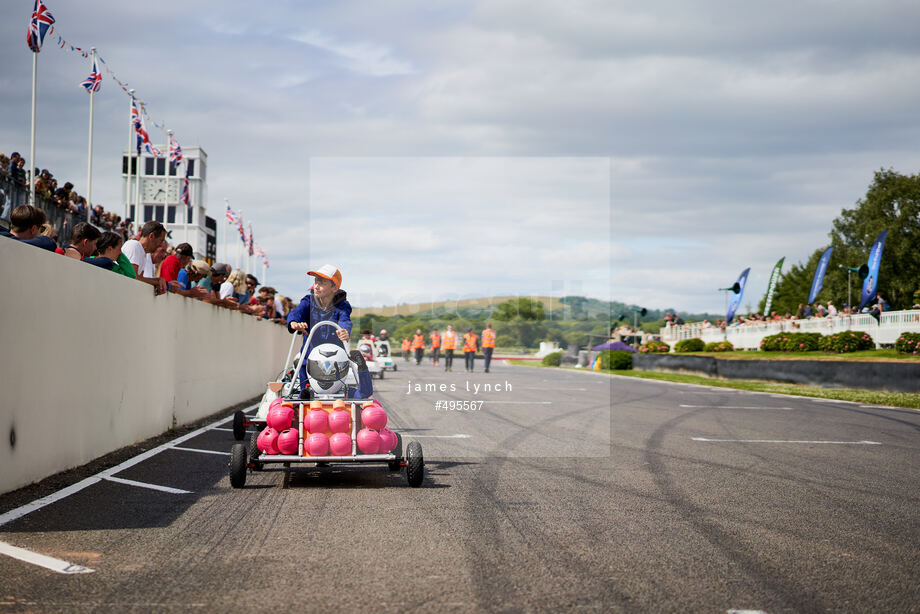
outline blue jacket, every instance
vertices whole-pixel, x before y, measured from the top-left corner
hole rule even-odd
[[[304,297],[298,306],[291,311],[287,317],[288,331],[294,332],[290,327],[291,322],[306,322],[312,328],[316,323],[326,320],[335,322],[350,333],[353,325],[350,319],[352,308],[346,299],[346,291],[338,290],[334,296],[329,309],[323,311],[314,300],[312,293]],[[358,384],[356,389],[349,389],[348,398],[357,398],[361,399],[370,398],[373,393],[373,386],[369,372],[365,369],[359,369],[357,376]],[[348,349],[338,337],[334,328],[330,326],[324,326],[315,332],[310,347],[305,349],[309,353],[315,346],[325,343],[333,343],[348,351]],[[305,360],[299,374],[302,391],[307,383],[306,366]],[[305,350],[302,345],[301,352]]]
[[[328,310],[323,311],[315,300],[312,292],[304,297],[302,299],[298,306],[291,310],[286,319],[289,332],[294,333],[290,323],[297,322],[307,323],[309,327],[307,332],[304,336],[304,345],[311,329],[316,323],[326,320],[335,322],[350,332],[352,328],[352,323],[350,319],[352,308],[346,299],[347,295],[345,291],[339,289],[335,294]],[[330,326],[323,326],[314,333],[308,352],[318,345],[325,343],[333,343],[348,350],[336,334],[336,329]],[[306,361],[301,371],[301,381],[305,382],[305,371]],[[303,344],[300,352],[304,350]]]
[[[32,239],[20,239],[11,234],[10,232],[0,228],[0,236],[4,236],[28,244],[53,252],[57,249],[57,245],[54,240],[49,237],[42,235],[40,235]]]

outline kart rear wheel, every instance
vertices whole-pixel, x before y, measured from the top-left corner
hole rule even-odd
[[[260,455],[260,450],[258,449],[257,442],[259,434],[258,432],[253,432],[250,437],[249,446],[249,458],[253,465],[253,471],[262,471],[263,464],[257,460]]]
[[[242,441],[245,437],[246,430],[245,421],[245,416],[242,411],[235,411],[233,419],[233,430],[234,438],[238,441]]]
[[[241,488],[245,485],[247,465],[247,453],[246,446],[241,443],[235,443],[231,449],[231,456],[229,469],[230,483],[233,488]]]
[[[398,365],[394,364],[393,366],[393,370],[396,371],[398,370]]]
[[[379,379],[381,379],[381,381],[384,377],[385,370],[381,368],[381,369],[379,373]]]
[[[414,441],[409,443],[406,454],[407,462],[407,480],[410,487],[419,487],[422,483],[424,476],[424,460],[421,446],[418,442]]]

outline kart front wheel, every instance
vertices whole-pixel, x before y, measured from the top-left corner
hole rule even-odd
[[[246,446],[240,442],[232,445],[229,472],[231,486],[234,488],[241,488],[245,485],[247,466],[247,453]]]
[[[416,441],[412,441],[407,447],[407,480],[410,487],[419,487],[422,483],[424,476],[424,460],[421,445]]]

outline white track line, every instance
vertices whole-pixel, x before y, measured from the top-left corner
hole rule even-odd
[[[698,437],[692,437],[692,441],[726,443],[726,442],[735,443],[767,443],[790,444],[825,444],[848,445],[882,445],[881,443],[867,440],[857,441],[837,441],[815,440],[760,440],[752,439],[748,440],[742,439],[721,439]]]
[[[458,439],[465,438],[470,438],[472,435],[464,434],[455,434],[453,435],[412,435],[411,438],[445,438],[449,439],[454,438]]]
[[[724,406],[702,405],[696,405],[680,404],[679,407],[684,408],[696,408],[719,409],[732,409],[773,410],[791,411],[795,408],[789,407],[780,407],[758,406]]]
[[[62,574],[73,574],[94,573],[93,569],[74,564],[58,559],[26,550],[4,542],[0,542],[0,554],[8,556],[29,563],[43,567]]]
[[[232,432],[235,430],[231,428],[219,427],[215,427],[210,430]]]
[[[141,462],[165,450],[172,448],[178,444],[201,434],[227,420],[224,418],[150,450],[124,462],[45,497],[31,502],[0,515],[0,526],[6,524],[82,490],[98,482],[103,479]]]
[[[179,489],[131,480],[106,475],[105,480],[117,483],[166,492],[173,494],[191,494],[191,491]]]
[[[218,455],[230,456],[232,454],[228,452],[210,450],[181,447],[176,446],[171,449],[176,450],[191,452],[211,454]]]

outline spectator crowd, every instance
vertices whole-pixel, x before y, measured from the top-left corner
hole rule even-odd
[[[193,248],[187,242],[172,246],[167,243],[167,231],[159,221],[146,222],[136,234],[126,240],[123,234],[112,229],[100,229],[85,220],[74,225],[68,242],[59,244],[43,210],[28,204],[13,207],[9,217],[10,230],[0,229],[1,240],[15,240],[71,258],[151,286],[158,297],[169,292],[285,325],[285,318],[294,305],[289,298],[278,295],[274,288],[260,285],[257,277],[223,263],[209,265],[206,261],[194,259]]]
[[[713,324],[708,320],[704,320],[698,324],[704,328],[716,327],[724,330],[729,327],[734,327],[771,322],[792,322],[792,328],[798,328],[798,321],[816,319],[828,319],[856,315],[860,313],[872,315],[878,319],[883,312],[891,310],[890,306],[884,299],[881,293],[877,293],[876,302],[860,310],[856,307],[845,303],[838,309],[831,300],[826,303],[800,304],[795,313],[788,311],[783,314],[772,310],[769,316],[760,313],[756,313],[745,316],[739,315],[734,317],[729,324],[723,319],[719,319]],[[664,328],[683,325],[684,321],[676,314],[666,313],[665,318]],[[913,307],[920,308],[920,304]]]
[[[84,196],[77,194],[71,181],[59,186],[57,179],[46,169],[40,170],[36,168],[32,174],[37,203],[49,214],[53,212],[53,216],[58,223],[52,223],[56,231],[68,235],[72,232],[77,221],[85,220],[89,204]],[[14,152],[8,157],[0,151],[0,219],[9,221],[13,209],[27,202],[30,189],[29,173],[25,168],[25,160],[18,152]],[[90,222],[101,229],[117,232],[126,240],[133,232],[131,221],[123,219],[116,214],[105,210],[101,205],[94,205],[90,211]]]

